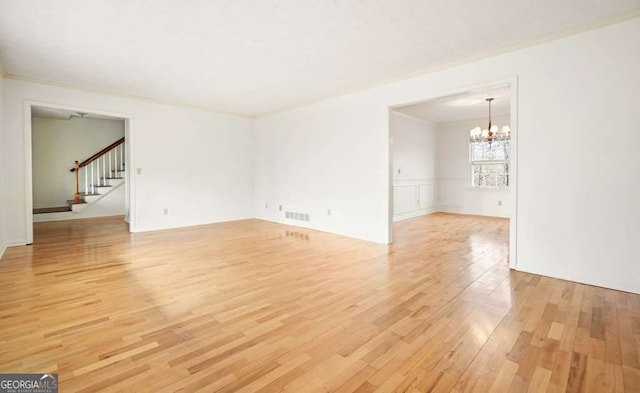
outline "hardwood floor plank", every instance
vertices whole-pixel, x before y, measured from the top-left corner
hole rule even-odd
[[[163,231],[129,234],[121,217],[41,223],[34,225],[34,246],[8,248],[0,262],[0,372],[59,373],[60,392],[333,392],[549,392],[640,392],[640,296],[509,270],[508,265],[508,220],[439,213],[394,223],[395,244],[383,245],[253,219]]]

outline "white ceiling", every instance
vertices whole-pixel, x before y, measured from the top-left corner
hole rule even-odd
[[[492,105],[492,116],[505,116],[510,114],[510,90],[509,86],[497,86],[488,89],[476,90],[458,94],[441,97],[410,105],[394,108],[394,111],[431,121],[435,123],[443,123],[484,118],[488,119],[488,105],[486,98],[494,98]]]
[[[0,58],[8,74],[85,88],[106,90],[173,102],[195,105],[242,114],[257,115],[393,81],[445,65],[574,30],[640,9],[640,0],[491,0],[479,1],[457,0],[261,0],[94,0],[90,1],[70,0],[43,1],[35,0],[0,0]]]

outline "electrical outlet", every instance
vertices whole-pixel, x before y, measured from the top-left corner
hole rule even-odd
[[[141,175],[142,173],[142,168],[136,168],[136,173],[137,175]]]
[[[327,212],[327,216],[331,216],[332,212],[331,209],[328,209]]]
[[[265,209],[268,209],[268,203],[265,203]]]
[[[163,215],[166,215],[164,216],[168,215],[168,208],[164,208],[163,211]]]
[[[279,205],[279,211],[283,211],[283,206],[281,205]]]
[[[502,206],[502,202],[500,199],[497,203],[498,206]]]

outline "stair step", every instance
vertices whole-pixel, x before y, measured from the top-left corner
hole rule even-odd
[[[109,180],[122,180],[125,178],[121,177],[107,177],[102,179]]]
[[[67,199],[67,203],[71,206],[71,205],[75,205],[86,204],[87,202],[80,200],[82,201],[68,200]]]
[[[112,185],[108,185],[106,184],[101,185],[97,184],[98,185],[93,185],[93,187],[112,187]]]
[[[88,203],[92,203],[96,201],[102,197],[102,195],[100,194],[93,194],[85,197],[85,201]]]
[[[72,210],[70,206],[61,206],[63,207],[58,207],[38,208],[34,208],[33,210],[33,214],[58,213],[56,212],[67,212]]]
[[[84,193],[79,193],[83,196],[97,196],[102,194],[96,193],[86,193],[82,192]]]
[[[125,170],[111,170],[111,172],[125,172]]]

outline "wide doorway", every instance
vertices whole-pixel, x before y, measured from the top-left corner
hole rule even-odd
[[[27,235],[28,243],[33,243],[34,224],[47,222],[119,216],[127,222],[130,230],[131,219],[130,198],[132,188],[127,169],[130,156],[128,138],[131,134],[129,118],[115,114],[78,108],[37,103],[27,103],[25,114],[28,140],[27,151],[28,160],[27,183],[30,200],[27,204]]]
[[[465,90],[391,107],[389,111],[390,163],[390,222],[395,223],[435,213],[449,213],[439,218],[439,222],[460,215],[502,219],[507,221],[506,229],[509,240],[509,265],[515,269],[516,159],[515,141],[516,137],[515,89],[513,82],[505,82],[477,88]]]

